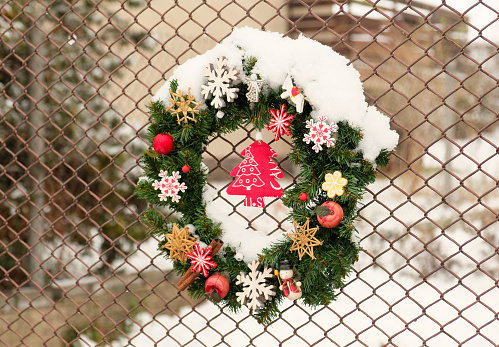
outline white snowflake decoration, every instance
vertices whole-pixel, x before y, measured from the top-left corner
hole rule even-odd
[[[173,202],[178,202],[180,198],[179,194],[178,196],[179,191],[184,192],[188,187],[183,183],[179,184],[178,180],[181,176],[178,171],[174,171],[171,176],[168,176],[168,172],[161,170],[158,177],[162,177],[160,181],[154,180],[153,186],[155,190],[160,189],[162,193],[158,194],[160,201],[167,201],[167,197],[171,197]]]
[[[239,89],[231,87],[231,84],[239,79],[238,75],[239,71],[229,67],[225,67],[227,60],[224,56],[217,59],[216,67],[211,64],[204,69],[204,75],[202,76],[208,77],[208,81],[207,85],[202,85],[202,94],[205,99],[209,99],[214,95],[214,99],[211,101],[211,105],[218,109],[226,106],[222,96],[226,95],[227,101],[232,102],[237,98]]]
[[[236,277],[236,285],[243,284],[243,291],[236,293],[237,301],[244,305],[245,300],[248,299],[247,306],[251,309],[256,309],[264,305],[261,300],[262,295],[268,301],[272,295],[273,296],[277,293],[274,291],[275,287],[266,283],[266,279],[273,277],[272,268],[266,267],[263,272],[256,270],[260,264],[256,259],[247,265],[251,271],[249,275],[241,273]]]
[[[337,132],[338,128],[339,127],[335,124],[328,125],[325,123],[326,119],[325,115],[319,117],[319,122],[315,123],[313,119],[306,121],[306,128],[310,128],[309,134],[305,134],[303,140],[308,144],[313,141],[314,145],[312,148],[315,150],[316,154],[323,149],[321,145],[326,143],[327,147],[333,147],[336,141],[334,137],[331,137],[331,132]]]

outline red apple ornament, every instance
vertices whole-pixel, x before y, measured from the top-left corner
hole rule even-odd
[[[205,291],[208,298],[216,303],[225,297],[228,293],[230,288],[230,284],[228,278],[222,274],[218,273],[215,273],[208,278],[205,283]]]
[[[163,133],[161,133],[156,135],[153,141],[153,147],[154,149],[157,153],[165,155],[169,153],[173,150],[174,146],[173,137],[169,134]]]
[[[333,228],[339,225],[344,215],[342,207],[338,203],[331,201],[327,201],[320,206],[316,208],[317,218],[319,223],[324,227],[329,228]]]

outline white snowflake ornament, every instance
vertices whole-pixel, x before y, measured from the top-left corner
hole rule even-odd
[[[248,87],[248,92],[246,93],[247,99],[250,102],[258,102],[259,100],[259,94],[261,90],[264,83],[264,81],[259,79],[258,79],[256,74],[251,74],[251,76],[249,77],[245,77],[244,76],[243,81]]]
[[[232,83],[238,80],[239,71],[230,67],[226,67],[227,61],[227,57],[221,57],[217,59],[216,67],[212,64],[206,67],[205,67],[203,76],[208,77],[207,85],[202,85],[202,94],[205,99],[209,99],[212,97],[211,105],[218,109],[225,106],[225,102],[223,98],[224,94],[226,96],[227,102],[233,102],[238,96],[239,89],[231,87]]]
[[[154,180],[153,186],[155,190],[160,189],[161,193],[158,195],[161,201],[167,201],[167,197],[171,197],[173,202],[178,202],[180,198],[178,194],[180,191],[183,192],[188,188],[182,181],[181,185],[178,180],[181,176],[178,171],[174,171],[170,177],[167,171],[160,170],[159,177],[161,177],[160,181]]]
[[[275,286],[267,284],[265,280],[273,277],[272,269],[268,267],[264,268],[262,272],[257,270],[260,264],[256,259],[247,265],[251,271],[249,274],[240,273],[236,278],[236,285],[242,284],[244,288],[242,292],[236,293],[237,301],[243,304],[247,301],[248,308],[252,309],[256,309],[263,306],[262,296],[266,301],[276,294],[275,290]]]
[[[327,117],[323,116],[319,116],[319,122],[315,123],[313,119],[306,121],[306,128],[310,128],[309,134],[305,134],[303,139],[308,145],[311,141],[315,145],[312,147],[315,151],[317,153],[323,149],[322,146],[324,143],[328,147],[334,146],[336,139],[333,137],[331,137],[331,132],[337,132],[338,126],[335,124],[327,125],[325,122]]]
[[[282,96],[280,97],[284,99],[289,97],[291,101],[295,104],[296,110],[299,114],[303,112],[304,102],[305,99],[304,96],[293,83],[291,78],[289,74],[286,78],[282,87],[284,91],[281,95]]]

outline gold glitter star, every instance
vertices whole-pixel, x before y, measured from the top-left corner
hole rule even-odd
[[[180,89],[177,89],[177,94],[170,90],[171,97],[169,100],[172,104],[165,110],[171,112],[173,116],[177,115],[177,120],[179,125],[182,121],[188,122],[188,120],[192,120],[196,123],[195,114],[200,112],[196,109],[201,105],[195,101],[195,97],[190,94],[190,87],[188,90],[188,95],[184,95]],[[189,111],[192,114],[189,117]],[[180,113],[182,113],[182,117],[180,117]],[[176,109],[173,108],[176,107]]]
[[[170,258],[178,260],[182,262],[186,262],[186,253],[190,252],[194,245],[197,240],[189,235],[189,227],[184,227],[181,231],[177,224],[173,224],[173,228],[172,233],[164,234],[168,242],[161,247],[170,251]]]
[[[310,228],[309,225],[310,219],[308,217],[307,220],[303,225],[304,226],[299,226],[297,222],[293,220],[294,227],[295,229],[295,233],[290,233],[286,234],[293,242],[293,244],[289,251],[298,251],[300,261],[306,252],[313,259],[315,259],[313,251],[313,247],[324,244],[323,242],[315,238],[315,234],[320,227]]]

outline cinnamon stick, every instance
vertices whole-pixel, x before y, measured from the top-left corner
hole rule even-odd
[[[183,291],[184,290],[199,276],[200,272],[201,271],[196,271],[192,272],[193,265],[183,276],[179,281],[177,284],[179,291]],[[213,239],[209,246],[212,250],[211,252],[211,256],[214,257],[222,247],[224,243],[221,239],[215,238],[217,239]]]

